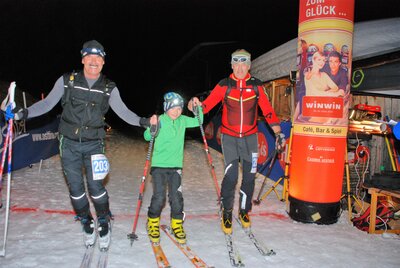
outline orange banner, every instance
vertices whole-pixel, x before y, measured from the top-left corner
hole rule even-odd
[[[336,19],[341,18],[346,19],[350,21],[354,21],[354,1],[342,0],[343,1],[337,0],[300,0],[299,19],[299,24],[306,21],[316,18],[320,19],[321,18],[334,18]]]
[[[318,203],[339,203],[342,192],[342,188],[348,121],[348,110],[350,102],[350,83],[354,11],[354,0],[300,0],[298,50],[297,64],[298,68],[296,85],[295,110],[293,121],[293,129],[292,152],[290,170],[290,178],[289,197],[295,200],[294,210],[298,211],[303,209],[302,201],[307,203],[305,210],[309,210],[313,207],[318,210]],[[316,221],[310,218],[307,211],[300,211],[298,215],[290,215],[297,219],[307,221]]]

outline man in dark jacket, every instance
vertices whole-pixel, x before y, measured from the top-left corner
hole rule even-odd
[[[118,89],[115,84],[101,73],[104,64],[106,54],[102,45],[94,39],[85,43],[81,51],[83,70],[79,72],[65,74],[58,79],[53,88],[46,98],[25,109],[18,108],[14,109],[16,121],[39,116],[49,111],[61,100],[63,111],[61,116],[59,129],[60,139],[60,153],[62,165],[69,189],[71,202],[78,218],[82,223],[84,234],[84,242],[86,247],[93,246],[99,233],[99,247],[103,250],[107,250],[110,243],[111,223],[110,225],[111,214],[109,206],[109,197],[106,189],[102,183],[108,172],[108,161],[104,154],[105,148],[104,140],[105,136],[105,127],[104,117],[110,106],[120,118],[130,124],[136,126],[147,126],[149,119],[141,118],[127,108],[120,96]],[[84,179],[82,172],[83,166],[85,169],[88,193],[96,211],[97,224],[90,213],[89,199],[85,190]]]

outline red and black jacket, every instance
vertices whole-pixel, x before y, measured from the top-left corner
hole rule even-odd
[[[279,125],[279,121],[262,87],[261,81],[253,77],[249,74],[243,79],[237,79],[232,73],[229,77],[222,80],[218,83],[207,98],[203,102],[203,112],[206,114],[221,101],[223,102],[222,117],[222,133],[238,137],[248,136],[257,132],[257,124],[258,106],[260,106],[263,115],[270,126]],[[258,94],[253,88],[258,87]],[[229,91],[226,97],[227,90]]]

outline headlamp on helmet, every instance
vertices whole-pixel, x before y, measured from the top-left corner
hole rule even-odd
[[[86,56],[91,54],[100,56],[104,58],[106,54],[104,48],[99,42],[95,40],[93,40],[85,42],[81,51],[81,54],[82,58]]]

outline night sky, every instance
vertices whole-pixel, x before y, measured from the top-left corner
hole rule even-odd
[[[146,116],[156,112],[160,113],[162,95],[167,91],[174,90],[182,93],[186,99],[197,93],[211,90],[216,83],[231,72],[229,63],[231,52],[238,48],[244,48],[250,51],[254,59],[283,43],[297,37],[298,1],[293,0],[128,0],[0,0],[0,81],[16,81],[18,87],[39,98],[41,93],[48,93],[56,80],[63,73],[81,69],[80,49],[85,41],[95,39],[104,45],[107,56],[103,73],[116,82],[122,97],[127,106],[141,116]],[[355,0],[355,22],[400,16],[398,0]]]

